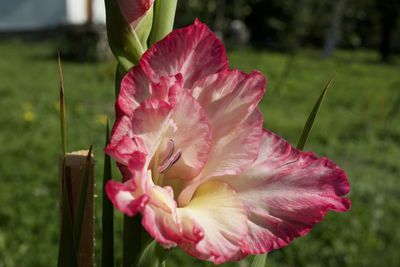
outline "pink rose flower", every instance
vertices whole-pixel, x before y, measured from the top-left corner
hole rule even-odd
[[[141,213],[143,226],[165,249],[178,246],[194,257],[219,264],[228,261],[239,260],[249,254],[259,254],[288,245],[294,238],[307,234],[316,223],[321,221],[329,210],[341,212],[349,210],[351,201],[345,196],[349,191],[349,184],[345,172],[328,159],[316,157],[313,153],[300,151],[274,133],[262,128],[263,118],[257,106],[265,91],[265,78],[257,71],[247,74],[237,70],[230,70],[224,46],[204,24],[196,21],[192,26],[174,31],[147,51],[136,66],[124,77],[116,106],[117,120],[113,128],[111,140],[105,151],[117,161],[124,178],[124,183],[112,181],[107,184],[107,194],[117,209],[131,216]]]

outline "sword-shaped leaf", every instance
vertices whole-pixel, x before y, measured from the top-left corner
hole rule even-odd
[[[81,233],[83,220],[84,216],[88,191],[90,174],[90,169],[92,158],[92,147],[91,145],[87,155],[86,160],[84,167],[82,179],[80,189],[79,200],[77,210],[75,223],[74,228],[74,240],[76,253],[78,254],[81,237]]]
[[[105,189],[107,182],[111,179],[112,173],[111,160],[109,155],[105,154],[104,159],[103,181],[102,218],[102,267],[114,267],[114,238],[113,234],[114,228],[114,213],[113,206],[111,202],[107,197]],[[105,145],[107,145],[109,141],[109,124],[107,119],[106,132],[106,136]]]
[[[304,147],[308,138],[313,125],[319,110],[322,102],[326,94],[328,89],[332,83],[333,77],[329,79],[324,88],[316,103],[315,103],[313,108],[306,122],[304,127],[300,138],[296,147],[302,151]]]

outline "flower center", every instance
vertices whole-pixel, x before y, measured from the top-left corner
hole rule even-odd
[[[153,166],[153,175],[154,183],[159,185],[162,186],[164,182],[164,174],[180,159],[181,155],[181,148],[176,151],[175,150],[175,145],[173,140],[169,139],[167,142],[167,146],[164,153],[163,158],[163,159],[160,164],[160,149],[158,149],[155,155]]]

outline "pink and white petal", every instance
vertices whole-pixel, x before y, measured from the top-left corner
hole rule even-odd
[[[111,136],[110,141],[108,146],[111,147],[115,147],[125,136],[132,137],[133,137],[133,133],[131,129],[132,129],[131,120],[128,116],[123,115],[116,119],[116,122],[115,122],[111,131]]]
[[[213,128],[213,138],[219,138],[228,134],[252,113],[262,98],[265,92],[266,81],[263,75],[258,71],[253,71],[250,75],[237,70],[227,70],[209,76],[195,83],[192,94],[197,100],[207,113],[211,124]]]
[[[170,76],[179,73],[183,75],[185,88],[191,88],[195,81],[214,73],[224,70],[228,68],[228,62],[224,46],[214,33],[204,24],[196,20],[195,23],[185,28],[175,30],[168,35],[162,40],[151,47],[142,57],[140,64],[146,74],[151,78],[152,82],[157,83],[162,76]]]
[[[143,226],[155,240],[165,247],[170,248],[176,246],[180,235],[180,229],[178,221],[177,221],[176,204],[173,197],[173,190],[169,187],[161,187],[153,184],[150,179],[147,184],[147,188],[146,190],[150,197],[149,203],[142,211],[143,216],[142,221]]]
[[[145,15],[146,12],[150,9],[153,4],[154,0],[117,0],[118,3],[120,7],[120,9],[126,21],[133,27],[135,27],[138,19]]]
[[[255,163],[238,176],[232,176],[220,178],[234,188],[245,207],[248,213],[249,234],[246,244],[242,247],[243,255],[250,254],[266,253],[271,250],[280,248],[288,244],[296,237],[304,235],[309,232],[314,225],[322,220],[324,216],[329,210],[341,212],[349,210],[351,201],[345,196],[349,191],[349,184],[345,172],[327,158],[317,158],[314,154],[301,152],[284,140],[271,132],[265,130],[263,134],[263,141],[260,151],[260,156]]]
[[[150,94],[150,83],[149,79],[143,71],[140,66],[136,66],[129,71],[123,78],[121,82],[120,90],[118,98],[116,103],[117,119],[123,115],[132,116],[134,110],[139,107],[140,103],[149,98]]]
[[[130,160],[133,159],[138,163],[144,164],[145,158],[146,160],[147,152],[143,140],[133,135],[132,128],[131,119],[126,116],[123,116],[118,119],[113,128],[111,134],[110,142],[104,150],[108,154],[117,161],[118,168],[119,168],[122,174],[124,181],[133,178],[132,173],[127,166]],[[144,165],[140,167],[144,168]]]
[[[263,119],[262,114],[257,108],[245,120],[230,132],[216,140],[213,137],[212,149],[207,163],[200,176],[206,178],[213,176],[230,175],[236,175],[252,164],[257,158],[260,148],[260,144],[262,140],[262,129]]]
[[[179,72],[177,75],[171,76],[166,77],[166,76],[160,78],[160,79],[159,83],[154,83],[150,85],[150,97],[156,99],[162,100],[168,103],[173,106],[174,106],[176,102],[183,87],[183,78],[182,76]]]
[[[124,165],[128,165],[130,159],[134,153],[139,153],[144,157],[147,155],[143,140],[133,135],[132,128],[131,120],[126,116],[121,116],[114,125],[111,134],[110,142],[104,150],[108,154],[118,162]],[[136,158],[139,155],[135,155]]]
[[[186,180],[190,180],[198,175],[206,163],[211,147],[211,128],[206,113],[197,101],[186,91],[182,91],[179,100],[174,108],[171,118],[175,125],[175,127],[170,129],[166,134],[165,138],[173,140],[175,149],[181,151],[180,159],[176,162],[166,174],[166,178],[177,178]]]
[[[133,216],[137,214],[146,204],[149,200],[148,196],[144,194],[137,197],[132,196],[134,191],[135,191],[136,187],[132,179],[124,183],[121,183],[111,180],[106,184],[106,193],[108,197],[116,208],[125,214],[129,216]]]
[[[114,144],[110,144],[103,150],[118,162],[124,165],[128,165],[129,160],[133,157],[136,159],[145,159],[147,155],[145,147],[143,142],[140,138],[136,137],[131,138],[125,135],[118,143]]]
[[[168,249],[175,247],[179,238],[179,232],[177,224],[174,222],[172,214],[166,212],[162,209],[153,205],[147,205],[142,212],[143,213],[142,224],[146,230],[159,244]]]
[[[213,150],[205,171],[201,176],[214,176],[223,174],[227,171],[236,174],[245,168],[257,158],[258,154],[258,146],[261,140],[262,126],[262,114],[256,111],[257,105],[264,94],[266,81],[260,72],[255,71],[250,74],[246,74],[236,70],[231,71],[224,71],[217,74],[211,75],[201,81],[197,82],[193,91],[193,95],[201,105],[207,113],[211,125],[213,141],[212,144]]]
[[[192,181],[186,184],[185,187],[179,195],[178,200],[179,205],[185,205],[190,199],[198,186],[208,180],[218,176],[233,175],[237,175],[252,164],[257,158],[259,152],[262,139],[262,113],[256,108],[251,115],[242,124],[237,127],[229,134],[221,138],[215,143],[212,144],[212,148],[209,155],[207,163],[198,176]]]
[[[179,242],[179,246],[191,255],[202,260],[207,260],[219,264],[227,261],[238,260],[241,256],[241,247],[246,237],[248,231],[246,211],[233,189],[225,183],[216,181],[210,181],[199,186],[190,202],[184,207],[177,210],[183,229],[184,233],[197,237],[196,243],[185,238]]]
[[[162,138],[170,126],[170,115],[173,107],[164,101],[156,99],[148,99],[140,104],[140,105],[134,112],[132,119],[132,131],[134,135],[143,140],[146,150],[148,154],[148,160],[149,162],[158,148]]]

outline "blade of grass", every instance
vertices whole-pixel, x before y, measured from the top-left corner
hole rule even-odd
[[[80,188],[79,200],[77,210],[75,223],[74,228],[74,245],[76,253],[77,254],[78,254],[81,237],[81,233],[84,214],[85,209],[86,205],[87,195],[89,184],[90,169],[92,157],[92,146],[90,146],[86,159],[85,166],[84,165],[83,175]]]
[[[60,56],[60,51],[58,51],[58,64],[59,76],[59,80],[60,108],[60,116],[61,134],[62,154],[64,157],[66,154],[67,149],[66,140],[66,128],[65,109],[64,88],[63,76],[62,72],[62,68]]]
[[[58,262],[57,267],[77,267],[77,255],[75,251],[74,245],[73,234],[73,226],[72,222],[71,209],[69,201],[65,176],[66,171],[65,164],[65,159],[64,156],[61,160],[61,164],[60,171],[61,171],[60,192],[62,201],[61,203],[61,219],[60,236],[59,245]]]
[[[259,255],[256,255],[253,260],[251,266],[252,267],[265,267],[266,262],[267,254],[263,254]]]
[[[102,218],[102,262],[101,267],[114,267],[114,235],[113,237],[114,222],[113,218],[114,214],[113,206],[111,202],[107,197],[105,189],[107,182],[111,179],[112,173],[111,160],[109,155],[105,154],[104,159],[103,182]],[[107,145],[109,141],[109,123],[107,118],[106,131],[106,136],[105,145]]]
[[[327,91],[331,84],[333,79],[333,75],[327,82],[321,94],[315,104],[305,124],[300,138],[296,147],[301,150],[303,149],[306,143],[313,125],[321,105],[324,98],[327,92]]]

